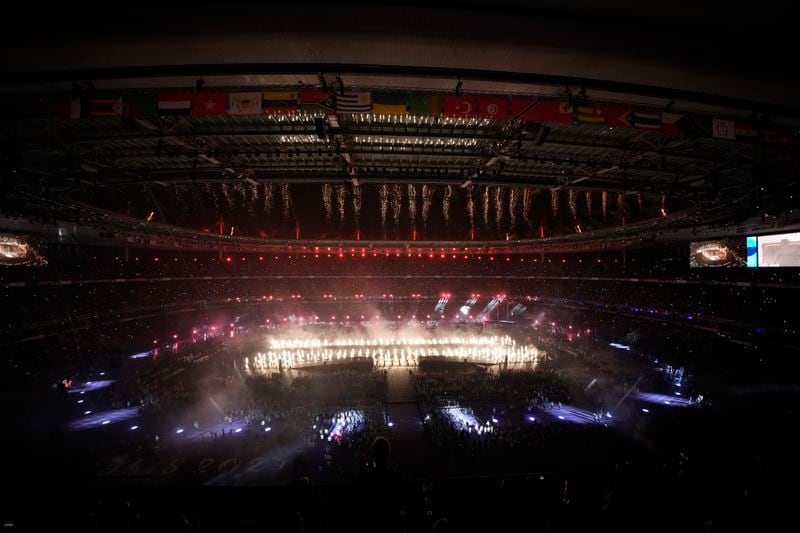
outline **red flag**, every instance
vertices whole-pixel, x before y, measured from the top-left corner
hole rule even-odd
[[[78,119],[82,117],[82,111],[84,111],[83,115],[85,115],[85,110],[83,110],[81,100],[76,98],[74,99],[67,95],[63,95],[59,100],[58,105],[58,116],[62,119]]]
[[[541,113],[537,106],[539,102],[539,98],[535,98],[514,96],[511,100],[511,117],[515,119],[536,122],[541,121]]]
[[[739,121],[737,120],[735,123],[735,127],[736,139],[742,141],[749,142],[758,141],[759,136],[759,132],[752,123]]]
[[[556,123],[573,123],[573,108],[568,101],[548,100],[543,100],[540,104],[542,121]]]
[[[224,114],[226,111],[226,102],[227,98],[225,93],[199,93],[193,95],[192,102],[192,115],[215,115]]]
[[[298,92],[298,101],[301,111],[308,113],[333,113],[335,109],[335,97],[332,89],[326,91],[311,89],[313,90],[302,90]]]
[[[784,129],[775,129],[767,130],[765,129],[760,131],[759,137],[762,142],[786,145],[792,144],[792,138],[793,136],[791,131]]]
[[[470,118],[478,116],[477,98],[472,96],[445,96],[444,101],[444,115],[453,117]]]
[[[633,113],[633,107],[609,105],[607,111],[607,125],[611,127],[630,128],[634,126],[631,122],[631,117]]]
[[[507,97],[499,96],[478,96],[478,112],[480,117],[495,120],[505,120],[509,118],[509,100]]]

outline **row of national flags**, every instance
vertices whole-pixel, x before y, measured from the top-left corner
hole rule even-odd
[[[58,108],[59,117],[66,119],[120,117],[131,119],[164,116],[184,115],[193,116],[228,115],[370,113],[377,115],[409,115],[413,116],[496,120],[500,121],[515,120],[560,124],[592,124],[615,128],[632,128],[662,132],[666,134],[685,134],[748,142],[764,142],[782,144],[800,144],[800,136],[795,130],[759,127],[746,121],[724,119],[692,113],[681,113],[643,107],[585,100],[571,101],[550,98],[486,95],[452,95],[379,91],[350,91],[339,93],[332,90],[307,89],[294,91],[173,93],[139,94],[113,97],[72,99],[67,96],[63,97]]]

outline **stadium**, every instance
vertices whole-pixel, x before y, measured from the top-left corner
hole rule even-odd
[[[800,329],[793,308],[800,289],[799,131],[798,78],[773,51],[792,51],[798,8],[729,6],[708,11],[622,1],[605,4],[501,1],[444,3],[222,5],[211,3],[116,8],[21,10],[2,38],[0,247],[1,345],[4,361],[4,528],[12,530],[351,531],[573,531],[588,527],[626,531],[781,531],[790,517],[797,458]]]

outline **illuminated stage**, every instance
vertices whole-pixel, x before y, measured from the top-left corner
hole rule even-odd
[[[543,353],[531,345],[520,345],[509,336],[489,335],[437,335],[423,336],[417,332],[384,337],[350,337],[334,338],[322,337],[312,338],[278,337],[269,340],[269,350],[244,359],[247,372],[261,372],[272,369],[286,369],[371,360],[377,368],[415,366],[426,360],[453,361],[491,365],[502,364],[536,363]]]

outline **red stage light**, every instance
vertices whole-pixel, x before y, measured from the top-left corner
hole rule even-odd
[[[228,263],[232,262],[232,257],[226,257],[226,262],[230,262]]]

